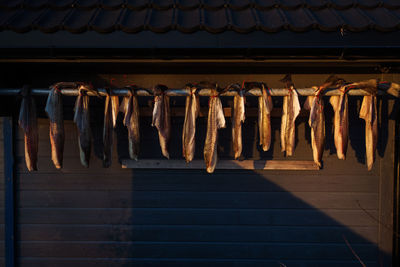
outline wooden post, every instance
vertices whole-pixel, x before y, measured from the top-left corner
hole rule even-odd
[[[14,184],[14,154],[13,147],[14,143],[13,136],[13,122],[11,117],[4,117],[3,120],[4,157],[5,199],[5,267],[15,267],[15,207]]]

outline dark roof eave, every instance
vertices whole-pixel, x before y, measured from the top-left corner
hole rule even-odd
[[[63,31],[47,34],[36,31],[20,34],[9,31],[0,32],[0,58],[9,57],[25,58],[36,57],[38,50],[47,50],[48,57],[56,56],[50,51],[61,50],[67,54],[71,52],[70,56],[80,52],[84,58],[92,56],[108,58],[113,56],[133,58],[139,57],[157,58],[164,53],[168,56],[168,50],[172,58],[179,57],[203,58],[207,56],[211,58],[219,57],[261,56],[265,55],[278,57],[283,56],[320,56],[332,54],[337,55],[347,51],[368,50],[368,54],[373,57],[383,53],[388,57],[392,52],[400,50],[400,32],[390,32],[386,33],[371,31],[357,33],[345,32],[343,36],[340,32],[323,32],[315,30],[298,34],[290,31],[284,31],[276,33],[254,32],[247,34],[242,34],[231,31],[215,34],[200,31],[195,33],[189,34],[173,31],[161,34],[148,31],[144,31],[134,34],[119,32],[104,34],[93,32],[88,32],[81,34],[74,34]],[[392,55],[397,58],[398,53]],[[88,53],[82,53],[85,49]],[[164,51],[161,55],[158,51]]]

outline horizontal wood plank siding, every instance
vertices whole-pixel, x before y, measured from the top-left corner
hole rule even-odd
[[[64,168],[56,171],[51,162],[47,119],[39,119],[40,139],[38,172],[28,173],[24,164],[21,132],[18,138],[18,184],[18,253],[20,266],[247,266],[347,266],[360,266],[345,239],[367,266],[379,266],[378,248],[379,222],[379,159],[369,173],[364,163],[364,145],[363,121],[353,114],[351,118],[351,125],[349,149],[346,161],[338,160],[332,147],[333,142],[329,126],[323,169],[318,171],[273,171],[217,170],[211,176],[203,170],[146,170],[122,169],[118,159],[126,157],[127,147],[126,133],[123,129],[117,130],[112,165],[108,170],[101,167],[101,136],[96,136],[89,169],[80,166],[75,126],[70,121],[66,121],[67,139],[64,156]],[[279,120],[273,120],[273,149],[269,152],[260,152],[257,143],[256,118],[247,118],[244,128],[244,154],[249,159],[286,159],[280,152],[279,135]],[[157,132],[150,126],[150,118],[143,118],[141,156],[145,158],[160,158]],[[297,144],[293,160],[312,160],[307,121],[305,116],[297,124]],[[173,118],[174,125],[171,143],[172,158],[181,159],[180,143],[182,118]],[[220,132],[220,157],[230,158],[230,123],[227,128]],[[205,121],[200,118],[195,158],[201,159],[205,133]],[[352,102],[352,109],[360,103]]]

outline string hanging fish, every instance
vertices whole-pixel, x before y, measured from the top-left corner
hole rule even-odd
[[[282,115],[281,124],[281,151],[286,153],[286,156],[292,156],[294,151],[295,145],[295,121],[299,114],[301,109],[299,101],[297,92],[294,87],[290,73],[281,80],[281,82],[285,83],[286,87],[289,91],[288,95],[284,96],[283,101]]]
[[[187,163],[193,160],[195,152],[195,140],[196,124],[196,120],[199,114],[200,107],[199,98],[196,93],[197,89],[194,85],[188,85],[187,87],[190,92],[190,95],[186,97],[185,114],[182,136],[182,145],[183,155]]]
[[[119,101],[118,96],[112,95],[111,94],[110,90],[106,90],[106,94],[104,114],[103,135],[103,143],[104,147],[103,152],[103,166],[107,168],[111,166],[112,160],[112,154],[113,134],[113,130],[116,125],[116,121],[118,113],[119,105]]]
[[[170,112],[169,100],[169,96],[165,95],[165,92],[168,88],[164,85],[158,85],[154,87],[153,86],[154,103],[152,123],[152,126],[156,127],[158,131],[159,136],[159,140],[163,156],[169,159],[168,145],[169,145],[171,127]]]
[[[36,109],[35,102],[33,98],[30,93],[30,90],[28,86],[24,86],[21,91],[22,96],[22,100],[20,110],[18,123],[24,132],[25,160],[28,171],[32,171],[37,170],[38,148],[38,130],[36,114]]]
[[[131,159],[138,160],[139,150],[140,152],[140,147],[139,114],[139,106],[136,93],[134,88],[130,88],[128,96],[125,96],[121,105],[121,110],[124,114],[123,124],[127,127],[128,131],[129,147],[129,154]]]
[[[212,87],[211,94],[209,101],[209,106],[207,126],[207,131],[205,143],[204,148],[204,156],[206,167],[207,172],[210,173],[214,172],[216,166],[217,160],[217,151],[218,133],[218,129],[224,128],[226,127],[223,109],[219,96],[220,93],[217,90],[217,86],[216,84]]]
[[[89,97],[86,92],[93,92],[98,95],[96,91],[90,86],[85,84],[79,84],[79,94],[76,100],[75,104],[75,108],[74,121],[76,124],[78,131],[78,140],[80,152],[80,156],[81,164],[86,167],[89,167],[89,162],[91,150],[91,136],[90,129],[89,106]]]
[[[378,81],[374,79],[370,80],[351,84],[351,86],[359,89],[363,89],[371,94],[363,97],[363,99],[359,115],[359,117],[365,120],[365,131],[366,153],[366,158],[368,171],[372,169],[375,158],[375,153],[377,145],[378,139],[378,132],[377,109],[377,89]]]
[[[242,87],[238,84],[231,84],[227,89],[235,90],[238,93],[234,97],[233,109],[232,120],[232,138],[234,157],[236,159],[240,157],[242,152],[242,125],[245,120],[245,98],[244,94],[245,92],[244,83]]]
[[[338,159],[345,159],[347,150],[348,142],[349,129],[348,108],[348,98],[347,91],[352,88],[343,84],[340,88],[340,95],[332,96],[330,98],[330,104],[332,105],[334,112],[334,141],[337,153]]]
[[[45,110],[49,118],[50,124],[50,133],[51,151],[52,159],[53,163],[57,169],[62,168],[63,164],[63,156],[65,137],[63,117],[63,109],[62,94],[60,88],[59,89],[60,84],[56,84],[52,86],[47,99]]]

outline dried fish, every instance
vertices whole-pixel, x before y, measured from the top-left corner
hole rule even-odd
[[[283,98],[282,118],[281,123],[281,151],[286,153],[286,156],[292,156],[294,151],[295,145],[295,121],[300,112],[301,109],[299,101],[297,92],[295,89],[290,75],[286,75],[281,81],[285,83],[289,91],[288,95]]]
[[[119,101],[118,96],[112,96],[110,90],[107,90],[107,93],[105,103],[104,115],[103,136],[103,143],[104,147],[103,152],[103,166],[107,168],[111,166],[112,160],[112,154],[113,134],[113,130],[116,125],[116,121],[118,113],[119,105]]]
[[[273,105],[272,98],[268,93],[266,89],[264,84],[262,84],[261,91],[262,89],[262,94],[258,99],[258,116],[259,134],[260,144],[262,147],[263,151],[268,151],[270,147],[271,143],[271,123],[270,114],[273,108]]]
[[[234,157],[236,159],[240,157],[242,152],[242,124],[245,120],[245,99],[244,92],[245,94],[245,89],[237,84],[228,86],[230,89],[234,89],[237,91],[237,95],[234,96],[233,110],[232,119],[232,137]]]
[[[163,93],[168,89],[165,85],[158,85],[153,88],[154,102],[152,125],[157,128],[159,136],[159,140],[162,152],[165,157],[169,159],[168,145],[169,145],[171,127],[170,114],[169,97]]]
[[[51,87],[51,89],[47,99],[45,110],[49,118],[50,122],[50,131],[51,151],[52,159],[53,163],[57,169],[62,168],[63,164],[63,156],[65,137],[63,117],[63,111],[62,94],[57,84],[56,84]]]
[[[193,86],[188,86],[190,91],[190,96],[186,96],[185,115],[182,137],[183,155],[188,163],[193,160],[195,152],[195,140],[196,124],[196,120],[199,114],[200,107],[198,94],[197,96],[196,92],[197,88]]]
[[[218,133],[218,129],[226,127],[225,122],[224,114],[221,102],[217,90],[212,90],[213,95],[209,98],[209,108],[207,126],[207,131],[205,143],[204,148],[204,156],[206,167],[207,173],[212,173],[216,167],[217,159],[217,151]]]
[[[309,119],[308,123],[311,128],[311,141],[313,153],[313,158],[315,163],[316,163],[320,169],[322,165],[322,158],[324,149],[325,139],[325,126],[324,107],[324,103],[321,94],[321,89],[316,89],[316,93],[315,96],[308,96],[303,108],[310,111]]]
[[[75,103],[75,107],[74,122],[76,123],[78,131],[78,139],[79,143],[80,155],[81,164],[86,167],[89,167],[89,162],[91,150],[91,135],[90,130],[89,107],[89,97],[87,94],[88,91],[96,92],[91,88],[92,87],[87,85],[81,84],[79,87],[79,94],[77,98]]]
[[[37,170],[38,148],[38,130],[36,114],[36,109],[35,102],[33,98],[30,93],[30,90],[28,86],[24,86],[24,87],[21,91],[23,98],[21,104],[19,116],[19,125],[24,132],[25,156],[25,160],[27,168],[30,171]]]
[[[363,89],[369,92],[371,95],[364,96],[359,115],[359,117],[365,120],[365,131],[366,153],[366,157],[368,171],[372,169],[375,158],[375,153],[377,145],[378,137],[377,107],[377,96],[376,98],[377,90],[377,82],[373,83],[372,80],[369,85],[366,85]],[[356,87],[361,88],[359,85]],[[355,86],[355,84],[351,84]]]
[[[131,159],[138,160],[139,150],[140,152],[140,147],[139,114],[139,106],[136,93],[132,87],[128,96],[125,96],[121,105],[121,110],[124,114],[124,118],[123,123],[128,129],[129,149],[129,154]]]
[[[341,94],[338,96],[330,96],[330,104],[332,105],[334,112],[334,141],[337,152],[337,158],[345,160],[348,143],[349,126],[348,115],[348,99],[346,86],[342,86],[340,90]]]

